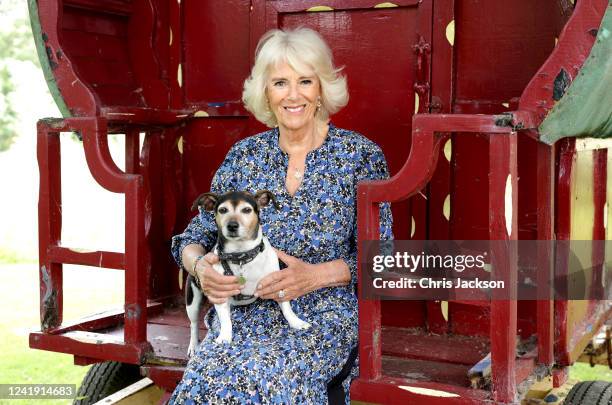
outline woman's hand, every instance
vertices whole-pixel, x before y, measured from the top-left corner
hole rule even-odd
[[[319,265],[310,264],[279,250],[275,249],[279,259],[285,263],[288,267],[282,270],[274,272],[261,279],[254,295],[264,299],[273,299],[279,302],[291,300],[318,289],[318,273],[317,269]],[[281,298],[278,293],[282,290],[284,293]]]
[[[236,295],[240,292],[240,287],[237,276],[227,276],[219,274],[211,266],[219,262],[218,256],[212,253],[208,253],[199,260],[196,266],[195,271],[199,280],[202,291],[207,297],[212,304],[221,304],[226,302],[228,297]]]

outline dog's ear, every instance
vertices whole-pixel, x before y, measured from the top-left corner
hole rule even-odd
[[[213,211],[216,204],[218,200],[218,195],[214,193],[208,192],[209,193],[204,193],[199,196],[194,202],[192,206],[192,210],[196,210],[200,205],[206,211]]]
[[[257,191],[255,194],[255,199],[257,203],[260,208],[266,207],[271,201],[278,210],[278,205],[274,195],[273,193],[267,190],[260,190],[262,191]]]

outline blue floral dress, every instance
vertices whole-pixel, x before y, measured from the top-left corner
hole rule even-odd
[[[356,186],[360,180],[388,178],[388,172],[384,155],[376,144],[357,133],[337,128],[330,124],[327,138],[320,147],[308,153],[303,181],[293,197],[284,188],[289,157],[279,148],[279,129],[273,129],[240,141],[232,147],[213,179],[211,191],[221,193],[233,190],[257,191],[267,189],[275,194],[279,207],[269,206],[261,210],[260,219],[264,233],[274,247],[311,264],[342,259],[349,265],[352,280],[348,286],[323,288],[293,300],[291,304],[296,315],[312,325],[309,330],[292,330],[282,316],[279,305],[274,300],[258,300],[251,305],[232,307],[233,339],[231,344],[217,344],[214,340],[218,334],[220,325],[213,307],[205,317],[208,333],[187,365],[183,378],[173,394],[170,403],[277,404],[324,404],[328,403],[327,384],[342,370],[352,349],[357,346],[358,326],[357,300],[354,288],[357,282],[356,213]],[[182,249],[189,244],[200,243],[209,251],[216,242],[216,226],[211,213],[202,211],[191,222],[183,234],[173,237],[172,254],[180,266]],[[389,204],[381,204],[381,239],[390,239],[392,219]],[[356,362],[344,383],[345,403],[349,403],[349,381],[357,375],[358,368]]]

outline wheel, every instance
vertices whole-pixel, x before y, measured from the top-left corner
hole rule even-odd
[[[82,382],[77,393],[77,396],[73,404],[78,405],[87,405],[92,404],[124,388],[141,379],[139,370],[139,366],[130,364],[108,361],[110,362],[97,363],[92,366],[87,373]]]
[[[585,381],[574,385],[568,394],[563,404],[566,405],[601,405],[610,403],[612,400],[612,383],[603,381]]]

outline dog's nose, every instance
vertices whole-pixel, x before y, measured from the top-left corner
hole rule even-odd
[[[228,221],[227,227],[228,231],[232,232],[236,232],[238,230],[239,226],[238,222],[236,221],[230,221],[229,223]]]

